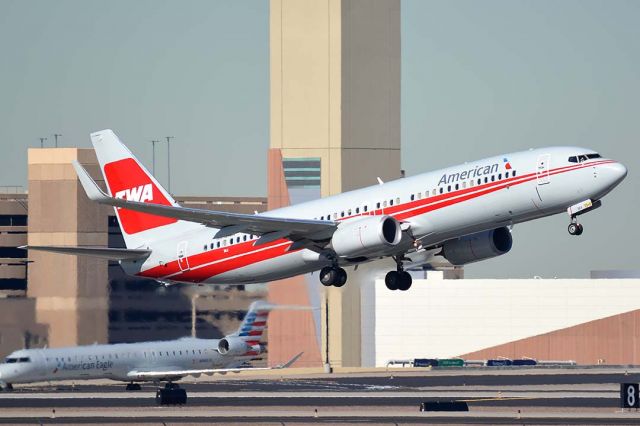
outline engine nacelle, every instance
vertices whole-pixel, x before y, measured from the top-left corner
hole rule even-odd
[[[505,254],[511,250],[513,241],[511,233],[506,226],[492,230],[473,234],[456,239],[446,241],[443,245],[442,255],[453,265],[462,265],[495,257]]]
[[[237,355],[241,355],[245,353],[249,350],[250,346],[246,344],[244,340],[240,338],[230,337],[226,337],[219,340],[218,347],[218,351],[220,354],[233,356]]]
[[[340,223],[331,240],[332,247],[338,256],[345,257],[354,257],[372,255],[399,244],[402,238],[402,234],[399,222],[390,216],[368,216],[361,218]]]

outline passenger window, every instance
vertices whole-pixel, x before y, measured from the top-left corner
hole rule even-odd
[[[422,193],[420,192],[418,192],[417,197],[419,199],[423,198],[422,197]]]
[[[469,183],[469,186],[472,187],[474,186],[474,182],[472,179]]]
[[[220,241],[217,241],[216,246],[218,249],[220,246]]]
[[[324,216],[321,216],[320,219],[322,222],[324,220]]]
[[[239,235],[236,239],[236,242],[239,243],[240,241],[240,237]]]
[[[214,243],[211,243],[210,245],[210,249],[214,249]]]
[[[502,175],[501,172],[498,176],[498,180],[501,180],[502,179]]]
[[[397,197],[396,200],[396,204],[399,205],[400,203],[400,197]]]
[[[448,185],[447,190],[447,192],[451,192],[451,185]]]
[[[367,212],[368,211],[368,207],[366,204],[363,208],[364,212]]]
[[[455,185],[455,190],[458,190],[459,189],[459,185],[457,182]]]
[[[442,194],[443,194],[444,190],[444,188],[442,187],[439,188],[439,193]]]
[[[512,176],[515,177],[516,176],[516,172],[515,169],[512,173]]]
[[[389,202],[391,207],[392,206],[394,205],[394,202],[392,198]]]
[[[345,215],[344,211],[341,212],[341,217],[344,217]]]
[[[387,207],[387,202],[386,199],[383,203],[383,207]]]
[[[477,184],[480,185],[481,184],[481,180],[480,177],[477,181]]]
[[[484,183],[488,183],[488,177],[485,177],[484,179]]]
[[[462,183],[462,188],[466,188],[466,181]]]
[[[349,216],[353,215],[352,214],[352,210],[350,209],[348,209],[347,214]]]
[[[208,250],[207,249],[207,245],[205,243],[204,247],[204,251]]]
[[[506,172],[505,175],[505,179],[508,179],[509,177],[509,172]]]
[[[360,210],[359,206],[358,208],[357,206],[355,210],[356,214],[359,214]]]
[[[435,189],[433,189],[432,194],[433,196],[437,195],[437,190]],[[442,191],[439,192],[442,193]]]
[[[412,201],[414,201],[415,197],[415,195],[413,194],[411,194],[410,199]]]

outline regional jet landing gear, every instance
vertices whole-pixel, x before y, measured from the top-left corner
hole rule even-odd
[[[321,269],[320,274],[320,280],[323,285],[328,287],[329,286],[340,287],[344,286],[347,280],[347,275],[346,271],[342,268],[336,265],[332,266],[328,266]]]
[[[159,388],[156,393],[156,402],[160,405],[181,405],[186,404],[187,400],[187,395],[186,390],[182,389],[179,385],[171,382],[167,382],[164,388]]]
[[[411,287],[412,283],[412,277],[408,272],[404,271],[402,261],[402,257],[393,257],[397,264],[397,270],[388,272],[385,277],[385,283],[388,289],[393,290],[407,291]]]
[[[126,385],[126,391],[137,391],[141,390],[141,385],[136,383],[131,382]]]

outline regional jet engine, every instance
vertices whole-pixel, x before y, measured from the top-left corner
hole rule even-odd
[[[507,227],[503,227],[491,230],[469,235],[456,239],[446,241],[442,247],[442,254],[448,261],[454,265],[462,265],[479,261],[502,255],[510,251],[513,241],[511,233]]]
[[[244,355],[259,355],[265,351],[265,347],[258,343],[251,345],[247,344],[246,341],[241,338],[230,336],[232,337],[226,337],[220,340],[218,344],[218,352],[223,355],[235,356]]]
[[[332,247],[338,256],[343,257],[347,257],[370,256],[385,252],[388,248],[393,247],[399,244],[402,238],[402,234],[399,222],[391,216],[366,216],[365,217],[346,221],[339,224],[337,229],[334,233],[331,241]]]

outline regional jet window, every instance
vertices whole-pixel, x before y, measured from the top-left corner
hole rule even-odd
[[[437,190],[435,189],[433,189],[432,194],[434,196],[436,196],[437,192]]]
[[[481,184],[481,180],[480,177],[477,181],[477,184],[480,185]]]
[[[456,183],[455,186],[455,190],[458,190],[459,188],[459,184]]]
[[[447,190],[447,192],[451,192],[451,185],[448,185]]]
[[[488,183],[488,177],[485,177],[484,179],[484,183]]]
[[[462,188],[466,188],[466,181],[462,183]]]
[[[501,172],[498,176],[498,180],[501,180],[502,179],[502,175]]]
[[[422,197],[421,192],[418,192],[417,197],[419,199],[423,198]]]
[[[492,175],[491,177],[491,181],[494,182],[495,180],[495,175]]]
[[[444,188],[440,187],[439,192],[441,194],[443,194],[444,190]]]

